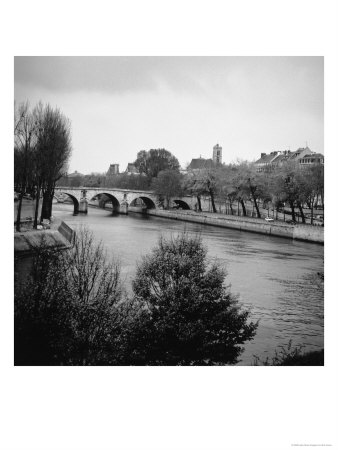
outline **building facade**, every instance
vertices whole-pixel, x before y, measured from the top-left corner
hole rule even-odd
[[[133,175],[138,174],[139,176],[139,172],[135,165],[136,164],[130,163],[128,163],[125,173],[129,175]]]
[[[114,175],[119,174],[119,164],[110,164],[110,166],[108,170],[106,176],[107,174],[107,177]]]
[[[261,153],[261,157],[254,164],[256,168],[257,172],[269,172],[281,166],[287,162],[294,162],[298,164],[302,167],[307,166],[310,164],[324,164],[324,157],[322,154],[313,152],[307,147],[303,148],[299,148],[293,152],[289,150],[281,151],[274,151],[269,154]]]
[[[205,159],[207,158],[198,157],[200,158],[193,158],[187,168],[189,170],[199,170],[210,169],[215,167],[215,165],[222,164],[222,147],[217,144],[213,147],[213,151],[212,158]]]

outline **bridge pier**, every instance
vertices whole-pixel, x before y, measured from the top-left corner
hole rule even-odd
[[[78,212],[82,214],[87,214],[88,212],[88,201],[84,198],[82,198],[79,203],[79,208]]]
[[[119,208],[119,214],[129,215],[128,214],[128,204],[129,203],[125,202],[121,204]]]

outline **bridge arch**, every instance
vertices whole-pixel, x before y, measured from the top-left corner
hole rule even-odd
[[[73,202],[74,208],[73,215],[78,215],[79,211],[79,202],[76,197],[66,192],[63,192],[63,194],[68,196]]]
[[[107,199],[104,203],[111,201],[112,203],[112,213],[119,213],[120,209],[120,203],[116,197],[110,193],[106,192],[100,192],[101,197],[103,195],[107,197]]]
[[[138,196],[140,197],[136,197],[131,201],[130,206],[136,206],[139,199],[144,203],[147,209],[156,209],[156,206],[153,200],[148,197],[144,196]]]
[[[184,201],[180,199],[176,199],[172,201],[177,205],[178,208],[185,210],[189,210],[191,209],[187,202]]]

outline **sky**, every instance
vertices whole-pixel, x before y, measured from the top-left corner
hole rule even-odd
[[[223,162],[228,163],[238,160],[257,160],[261,153],[289,149],[293,151],[307,145],[311,150],[324,153],[324,57],[255,57],[213,56],[197,57],[123,57],[119,56],[105,57],[14,57],[14,92],[16,102],[29,101],[32,107],[39,101],[58,107],[72,122],[72,155],[69,166],[69,173],[76,171],[81,173],[106,172],[110,164],[116,163],[120,165],[120,171],[124,171],[129,163],[135,160],[138,151],[164,147],[175,155],[183,168],[195,157],[211,158],[213,146],[217,143],[223,147]]]

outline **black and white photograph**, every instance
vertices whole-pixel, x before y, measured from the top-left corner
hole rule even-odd
[[[3,212],[13,207],[14,241],[8,238],[13,231],[13,216],[3,213],[1,348],[1,450],[282,450],[297,447],[338,448],[337,421],[338,336],[336,287],[337,221],[334,197],[338,139],[338,4],[334,1],[303,0],[209,1],[137,2],[133,0],[50,4],[35,0],[30,4],[19,1],[4,8],[5,25],[1,33],[4,48],[2,78],[2,133],[4,140]]]
[[[15,57],[14,180],[15,239],[15,324],[14,361],[20,365],[324,365],[324,231],[325,227],[323,106],[324,84],[324,57],[106,57]]]

